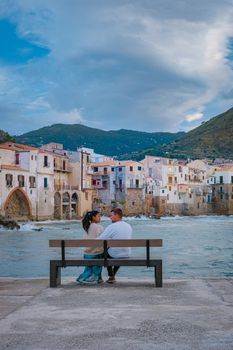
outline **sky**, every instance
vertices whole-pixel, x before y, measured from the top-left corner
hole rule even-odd
[[[0,0],[0,128],[13,135],[17,135],[46,126],[58,123],[74,124],[79,123],[91,127],[107,130],[127,129],[151,132],[165,131],[169,132],[188,131],[215,116],[233,107],[233,0],[58,0]]]

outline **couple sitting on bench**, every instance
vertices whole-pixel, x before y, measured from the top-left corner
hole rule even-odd
[[[112,222],[104,231],[103,227],[100,225],[101,217],[99,212],[94,210],[94,211],[87,212],[82,221],[82,223],[85,233],[83,239],[101,239],[105,240],[110,239],[132,239],[132,229],[130,225],[122,220],[123,214],[121,208],[116,208],[111,211],[110,218]],[[85,284],[95,284],[103,282],[101,274],[102,274],[102,266],[86,266],[83,272],[76,280],[78,283]],[[117,258],[128,258],[130,255],[130,248],[125,247],[119,248],[112,247],[108,249],[108,258],[112,259]],[[84,254],[84,259],[99,259],[103,258],[103,247],[98,247],[94,248],[90,247],[85,249]],[[108,278],[107,283],[114,283],[116,274],[119,269],[119,266],[107,266],[108,274]]]

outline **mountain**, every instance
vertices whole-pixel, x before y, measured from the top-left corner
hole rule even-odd
[[[55,124],[51,126],[45,127],[29,132],[20,136],[15,136],[16,142],[39,147],[43,144],[46,144],[52,142],[61,143],[64,145],[64,149],[71,150],[77,150],[77,148],[82,146],[94,149],[96,153],[112,156],[120,156],[123,154],[130,154],[133,152],[137,152],[149,147],[160,146],[158,145],[166,144],[181,137],[186,133],[182,132],[176,133],[156,132],[152,133],[135,131],[122,129],[115,131],[106,131],[94,128],[92,128],[79,124],[70,125],[64,124]]]
[[[0,144],[8,141],[15,141],[15,139],[6,132],[2,130],[0,130]]]
[[[233,159],[233,107],[227,111],[213,118],[187,133],[182,138],[172,141],[171,143],[164,145],[153,146],[142,151],[132,155],[133,158],[138,160],[143,159],[145,155],[155,155],[174,158],[226,158]],[[130,154],[126,156],[130,158]]]

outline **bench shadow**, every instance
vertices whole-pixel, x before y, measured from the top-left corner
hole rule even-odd
[[[60,288],[66,289],[70,289],[77,288],[75,289],[96,288],[104,289],[109,288],[117,288],[121,289],[126,288],[153,288],[158,289],[155,286],[154,281],[150,280],[132,280],[128,279],[126,280],[119,280],[112,284],[105,282],[98,284],[91,285],[85,284],[81,284],[77,283],[74,281],[66,281],[62,282],[61,286],[57,287]]]

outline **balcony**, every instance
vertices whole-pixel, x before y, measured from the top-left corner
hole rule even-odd
[[[55,165],[54,167],[54,171],[61,172],[72,172],[72,168],[70,167],[65,167],[65,168],[62,166]]]
[[[190,188],[186,185],[178,185],[178,193],[183,194],[187,193],[189,189]]]
[[[75,185],[77,186],[69,185],[64,185],[54,184],[54,189],[55,191],[66,190],[79,190],[79,186]]]

